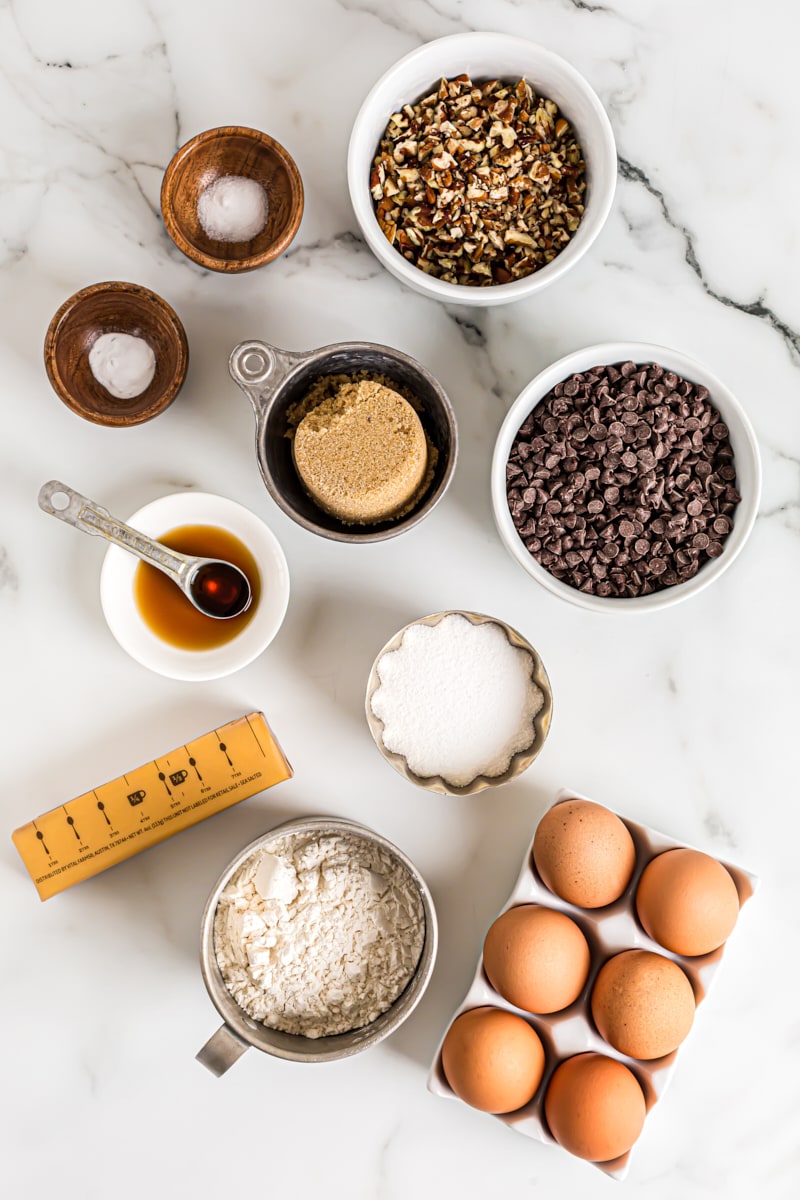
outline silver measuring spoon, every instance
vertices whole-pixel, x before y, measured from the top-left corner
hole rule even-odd
[[[172,550],[112,517],[107,510],[58,481],[52,480],[43,485],[38,496],[39,507],[45,512],[88,534],[100,536],[143,560],[164,573],[181,589],[196,609],[205,615],[218,619],[227,619],[240,615],[250,606],[252,599],[251,587],[245,574],[235,565],[225,561],[184,555]]]

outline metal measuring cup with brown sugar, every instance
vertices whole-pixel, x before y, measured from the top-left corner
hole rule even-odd
[[[250,400],[256,417],[256,456],[264,483],[278,506],[301,527],[329,539],[353,543],[382,541],[416,526],[439,502],[450,484],[456,465],[458,440],[455,416],[447,395],[432,374],[412,357],[387,346],[365,342],[342,342],[303,352],[287,351],[255,339],[237,344],[229,359],[230,375]],[[368,524],[347,523],[315,502],[299,476],[292,451],[296,417],[311,389],[327,377],[382,380],[408,398],[417,415],[428,443],[430,469],[422,488],[405,512]]]

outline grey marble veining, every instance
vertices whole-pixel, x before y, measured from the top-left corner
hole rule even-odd
[[[800,494],[800,222],[796,54],[800,15],[784,0],[662,4],[659,0],[299,0],[294,4],[160,0],[0,0],[0,361],[2,372],[0,571],[5,839],[0,850],[1,1010],[8,1026],[0,1104],[3,1194],[37,1200],[56,1190],[68,1200],[114,1200],[263,1192],[360,1200],[540,1195],[598,1198],[612,1186],[598,1171],[424,1090],[429,1064],[446,1022],[470,981],[484,932],[509,892],[534,825],[560,786],[572,787],[673,836],[739,862],[762,877],[664,1096],[635,1151],[624,1193],[648,1200],[784,1200],[799,1190],[796,864],[800,825],[796,780]],[[502,550],[490,511],[489,465],[496,432],[513,397],[549,362],[586,344],[628,338],[676,347],[701,360],[736,392],[758,431],[765,473],[761,512],[743,556],[717,584],[686,604],[635,620],[602,619],[565,605],[535,586]],[[604,233],[572,273],[533,299],[493,310],[442,307],[402,288],[366,249],[349,205],[344,166],[351,122],[367,90],[391,62],[431,37],[486,27],[547,44],[585,74],[606,106],[617,136],[620,171],[615,203]],[[197,969],[200,911],[219,870],[243,845],[281,819],[319,811],[370,824],[405,849],[430,883],[439,910],[442,951],[429,993],[406,1027],[365,1056],[317,1070],[248,1054],[223,1082],[205,1075],[192,1057],[218,1023]],[[438,509],[412,533],[370,548],[328,544],[292,524],[268,498],[256,466],[252,412],[227,375],[231,347],[251,336],[294,350],[364,338],[414,354],[442,381],[457,413],[462,455],[452,488]],[[159,495],[189,487],[231,496],[271,525],[288,557],[293,596],[282,631],[261,659],[227,680],[192,686],[153,676],[122,653],[105,627],[97,589],[104,548],[45,519],[35,502],[42,481],[59,476],[123,516]],[[456,800],[416,792],[381,761],[360,713],[373,655],[407,620],[451,606],[496,614],[532,640],[548,669],[555,693],[553,732],[535,767],[495,796]],[[7,835],[20,823],[252,708],[262,708],[295,768],[295,779],[41,905]],[[304,222],[288,254],[265,270],[230,278],[208,274],[181,256],[166,236],[158,213],[161,175],[175,147],[204,128],[228,122],[255,125],[284,142],[300,165],[307,195]],[[127,432],[90,426],[60,405],[43,372],[42,343],[51,314],[79,286],[114,277],[151,286],[173,305],[186,325],[192,361],[177,402],[157,420]]]

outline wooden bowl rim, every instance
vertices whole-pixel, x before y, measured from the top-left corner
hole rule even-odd
[[[301,174],[293,157],[282,144],[265,132],[246,126],[219,126],[200,132],[178,148],[166,167],[162,181],[160,196],[161,213],[167,233],[180,251],[193,261],[209,270],[233,273],[245,272],[268,264],[284,253],[295,237],[300,225],[304,210],[304,189]],[[285,169],[291,185],[291,217],[283,232],[267,249],[243,259],[220,258],[201,250],[185,237],[175,218],[174,206],[177,169],[205,145],[234,136],[243,136],[257,142],[273,154]]]
[[[44,343],[44,356],[45,368],[51,385],[61,401],[74,413],[98,425],[123,428],[143,423],[165,411],[176,397],[185,380],[189,358],[188,341],[184,326],[174,309],[162,296],[141,284],[123,281],[101,281],[87,286],[75,292],[62,303],[50,321]],[[69,387],[58,369],[56,350],[65,321],[89,299],[109,293],[125,296],[134,296],[158,308],[166,318],[173,333],[177,354],[176,368],[172,380],[165,390],[145,409],[137,413],[102,413],[85,405]]]

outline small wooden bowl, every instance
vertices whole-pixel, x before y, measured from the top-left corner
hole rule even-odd
[[[73,412],[94,423],[106,426],[128,427],[147,421],[163,412],[174,400],[184,382],[188,365],[188,345],[184,327],[172,307],[161,297],[143,286],[126,282],[110,281],[95,284],[78,291],[63,303],[50,322],[44,345],[45,366],[51,383],[58,396]],[[95,341],[105,333],[124,333],[145,338],[156,356],[155,374],[150,384],[140,395],[128,400],[115,399],[95,378],[89,364],[89,353]]]
[[[166,169],[161,187],[161,210],[166,230],[179,249],[193,261],[210,270],[233,273],[252,270],[270,263],[287,249],[297,233],[303,213],[304,199],[302,180],[295,162],[283,146],[263,132],[244,127],[233,126],[215,128],[197,135],[176,152]],[[198,218],[198,201],[202,192],[219,178],[227,176],[245,177],[257,181],[267,192],[268,212],[265,228],[248,242],[229,242],[212,239],[205,232]]]

